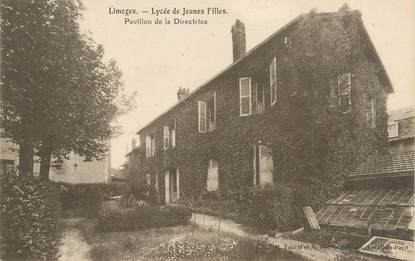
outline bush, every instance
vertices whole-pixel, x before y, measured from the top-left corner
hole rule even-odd
[[[58,259],[58,252],[61,241],[62,234],[58,222],[60,211],[58,196],[58,191],[55,185],[49,182],[41,182],[39,179],[32,176],[19,177],[10,173],[4,173],[2,176],[2,194],[1,201],[2,205],[1,214],[1,228],[4,251],[7,258],[12,258],[54,260]]]
[[[61,184],[60,189],[61,189],[60,198],[62,205],[62,209],[65,211],[71,211],[78,215],[90,217],[96,216],[100,209],[102,204],[103,198],[103,192],[102,187],[98,186],[95,184],[92,185],[88,184],[77,184],[75,185]]]
[[[304,220],[304,216],[302,211],[302,207],[310,204],[309,190],[298,184],[276,184],[266,188],[253,190],[250,194],[248,201],[247,211],[251,225],[265,231],[285,231],[295,229],[303,225]]]
[[[85,215],[88,217],[95,217],[98,213],[101,207],[103,200],[113,196],[121,195],[127,191],[127,183],[118,182],[116,183],[107,183],[85,184],[72,184],[58,183],[61,191],[60,197],[62,205],[62,210],[69,210],[74,212],[79,215]]]
[[[177,206],[165,206],[161,207],[151,206],[143,206],[138,208],[122,209],[114,209],[101,211],[98,219],[96,228],[100,231],[126,231],[157,227],[163,227],[187,224],[191,217],[192,213],[189,207],[175,205]]]

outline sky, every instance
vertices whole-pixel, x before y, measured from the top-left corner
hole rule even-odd
[[[177,102],[176,92],[179,86],[193,90],[232,63],[232,46],[230,29],[235,20],[239,19],[245,23],[247,52],[294,18],[313,9],[319,12],[336,11],[346,2],[352,10],[361,10],[363,21],[396,91],[388,97],[388,111],[407,106],[413,106],[415,98],[415,1],[411,0],[239,0],[224,1],[180,0],[171,1],[149,0],[82,0],[85,8],[81,22],[81,31],[89,34],[97,43],[102,44],[105,50],[105,59],[115,59],[123,74],[124,87],[127,93],[137,92],[136,101],[136,109],[118,118],[118,124],[123,127],[123,134],[111,141],[112,167],[116,168],[125,162],[125,156],[131,148],[131,140],[137,137],[136,132]],[[160,15],[161,19],[179,17],[187,19],[208,19],[207,25],[124,24],[126,17],[134,21],[139,18],[153,20],[157,17],[146,12],[136,16],[129,16],[110,14],[109,9],[126,9],[133,8],[140,11],[154,9],[175,8],[202,9],[215,8],[226,9],[227,14],[219,15]]]

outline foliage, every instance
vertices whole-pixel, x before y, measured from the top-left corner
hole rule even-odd
[[[165,206],[161,207],[149,206],[144,206],[137,208],[104,210],[100,212],[97,223],[97,229],[100,231],[110,232],[111,231],[128,231],[148,228],[157,227],[162,227],[179,225],[183,225],[188,223],[191,217],[192,212],[189,208],[182,206]]]
[[[58,257],[58,251],[61,241],[61,230],[58,221],[60,210],[57,188],[52,183],[46,182],[42,182],[38,179],[34,177],[19,177],[13,174],[8,173],[4,173],[1,178],[1,204],[1,224],[2,240],[5,246],[5,255],[9,258],[17,258],[43,260],[56,260]]]
[[[64,185],[61,184],[60,187],[61,192],[60,194],[60,198],[62,205],[62,210],[67,211],[75,212],[75,214],[83,216],[92,217],[96,216],[100,209],[102,204],[103,198],[103,192],[100,187],[94,184],[92,185],[88,184]]]
[[[281,184],[261,189],[253,190],[247,203],[249,220],[256,227],[267,232],[276,230],[279,231],[285,231],[295,229],[303,225],[303,220],[302,207],[309,204],[307,195],[300,196],[299,194],[306,193],[306,191],[302,191],[298,186],[287,184]]]
[[[108,149],[108,141],[116,133],[117,127],[112,125],[116,117],[130,108],[132,104],[132,97],[127,97],[123,94],[121,73],[114,61],[103,62],[104,51],[102,46],[98,45],[88,36],[80,33],[79,24],[82,6],[78,0],[38,1],[14,1],[8,0],[1,3],[2,14],[1,25],[2,40],[1,44],[2,78],[1,84],[2,94],[2,123],[7,136],[24,149],[29,144],[28,151],[22,150],[22,155],[34,149],[41,157],[41,177],[47,179],[52,155],[59,159],[64,158],[73,151],[89,160],[93,158],[100,159],[104,158]],[[25,164],[25,160],[21,160],[21,165]]]
[[[342,190],[345,176],[368,155],[375,152],[381,153],[386,143],[386,100],[387,94],[377,76],[381,65],[374,61],[370,60],[359,13],[342,8],[338,13],[326,14],[318,14],[311,12],[292,24],[262,47],[214,80],[208,83],[199,91],[170,111],[160,117],[140,132],[141,144],[145,144],[145,135],[155,132],[156,146],[156,156],[145,158],[142,154],[138,176],[153,175],[153,185],[156,175],[162,197],[165,169],[179,167],[181,197],[197,201],[206,189],[209,158],[218,161],[219,190],[223,197],[241,201],[246,200],[247,192],[253,185],[253,145],[267,145],[271,147],[273,158],[273,174],[275,183],[298,183],[308,187],[311,192],[312,206],[317,210],[319,205]],[[249,77],[259,86],[263,86],[265,96],[264,113],[243,117],[239,117],[239,94],[238,83],[239,77]],[[330,95],[330,80],[345,72],[352,73],[351,111],[342,114],[337,108],[333,109],[328,108],[332,101]],[[216,126],[214,132],[198,133],[198,100],[204,101],[212,95],[214,90],[216,94]],[[269,65],[275,55],[277,62],[277,72],[278,102],[271,106],[269,99]],[[163,125],[176,118],[176,148],[163,149]],[[363,99],[364,95],[376,98],[376,124],[373,128],[367,123],[366,110]],[[290,44],[285,43],[285,35]]]
[[[285,235],[292,239],[313,243],[318,245],[323,248],[330,248],[330,247],[342,249],[358,249],[366,242],[370,239],[370,237],[347,233],[343,233],[336,230],[323,229],[319,230],[309,230],[302,233],[297,234],[293,235]]]
[[[127,189],[127,184],[121,182],[119,183],[107,183],[85,184],[73,184],[57,183],[60,189],[60,198],[62,205],[62,209],[66,211],[72,211],[80,215],[85,215],[89,217],[93,217],[96,216],[101,208],[102,202],[105,199],[107,199],[112,196],[119,196],[123,194]]]

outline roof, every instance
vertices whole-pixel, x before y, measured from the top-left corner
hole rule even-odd
[[[408,118],[415,117],[415,112],[414,108],[410,107],[403,107],[389,112],[389,122],[397,121],[402,120]]]
[[[256,52],[259,48],[263,46],[286,30],[290,26],[302,20],[305,14],[301,14],[292,20],[287,24],[278,30],[237,60],[235,61],[223,70],[215,75],[206,82],[191,92],[188,96],[181,100],[164,112],[140,129],[137,133],[138,134],[157,120],[181,104],[185,103],[189,99],[210,83],[217,79],[225,73],[227,72]],[[369,49],[373,55],[377,63],[380,64],[381,78],[383,85],[388,93],[394,92],[393,91],[392,85],[390,80],[375,48],[365,28],[361,19],[359,24],[366,39],[367,40]],[[338,12],[326,12],[324,13],[318,13],[318,15],[323,15],[325,16],[338,14]]]
[[[161,117],[174,108],[183,103],[195,94],[201,89],[221,76],[226,72],[233,68],[242,61],[252,54],[259,48],[278,35],[288,27],[296,22],[300,21],[300,20],[303,16],[304,15],[299,15],[283,27],[278,30],[255,47],[246,53],[227,67],[215,75],[206,82],[194,90],[187,96],[183,99],[178,102],[167,110],[161,114],[156,118],[140,129],[137,133],[138,134],[143,130],[154,122],[159,118]]]
[[[415,230],[415,224],[414,215],[415,205],[414,203],[415,197],[413,189],[409,188],[401,188],[397,189],[366,189],[345,191],[339,196],[326,202],[316,215],[317,219],[320,225],[341,226],[356,228],[367,228],[369,223],[371,228],[378,230],[390,231],[399,230]]]
[[[376,155],[378,154],[373,155],[366,161],[361,164],[348,176],[348,180],[356,180],[376,178],[392,177],[401,176],[410,176],[414,175],[415,171],[415,151],[409,151],[405,152],[396,154]]]

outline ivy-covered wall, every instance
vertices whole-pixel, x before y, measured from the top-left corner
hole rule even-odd
[[[209,158],[219,162],[219,190],[226,195],[231,195],[243,189],[251,187],[253,183],[253,146],[257,144],[266,144],[271,146],[273,155],[275,182],[302,182],[314,188],[316,201],[321,202],[341,190],[344,175],[369,153],[382,150],[386,142],[386,104],[387,92],[379,79],[378,74],[380,65],[369,60],[365,51],[365,40],[361,38],[360,13],[347,11],[328,15],[311,13],[293,22],[265,43],[194,93],[188,98],[158,118],[139,132],[142,150],[137,177],[144,177],[147,173],[153,176],[153,183],[158,178],[160,197],[164,199],[164,171],[170,168],[178,168],[180,175],[180,197],[198,197],[206,188],[208,165]],[[265,103],[264,113],[241,117],[239,111],[239,77],[251,77],[258,85],[264,87]],[[330,79],[342,72],[352,72],[351,94],[352,110],[345,114],[329,108]],[[198,101],[212,95],[216,91],[216,127],[214,131],[205,133],[198,133]],[[369,94],[376,98],[376,128],[367,125],[365,107],[362,103],[363,94]],[[163,150],[163,126],[172,120],[176,119],[176,147]],[[269,66],[275,56],[277,60],[277,104],[270,105],[270,85]],[[156,149],[155,156],[145,157],[145,137],[154,130],[156,135]]]

